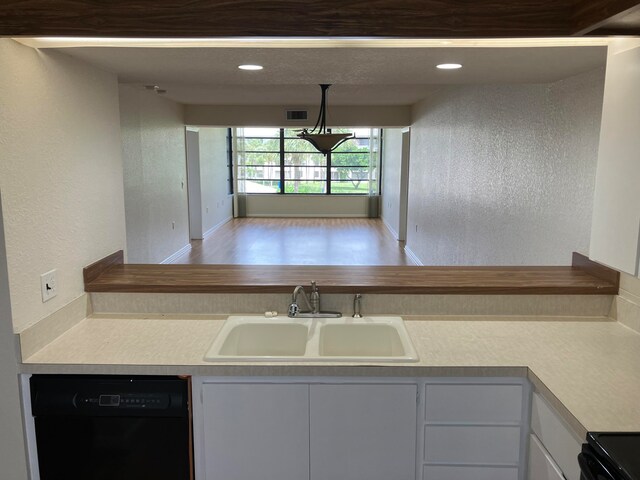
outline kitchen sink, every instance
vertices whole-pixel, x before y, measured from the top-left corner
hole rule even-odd
[[[299,323],[277,322],[262,322],[253,320],[245,321],[232,318],[226,322],[204,360],[210,360],[210,356],[220,357],[253,359],[268,358],[287,358],[304,356],[307,344],[308,326]]]
[[[356,324],[336,324],[326,325],[321,328],[319,343],[321,356],[332,356],[385,357],[404,356],[405,352],[398,331],[394,326],[383,324],[375,324],[360,323]]]
[[[315,318],[293,319],[287,317],[233,316],[228,318],[203,359],[212,362],[257,362],[262,361],[279,362],[346,362],[351,363],[366,362],[375,363],[398,362],[415,362],[419,359],[411,342],[401,317],[325,318]]]

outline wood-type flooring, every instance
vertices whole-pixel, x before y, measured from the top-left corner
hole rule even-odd
[[[394,266],[413,265],[412,261],[405,253],[402,245],[396,240],[380,219],[350,218],[242,218],[232,220],[223,225],[203,240],[192,240],[192,249],[172,263],[182,264],[285,265],[357,265],[364,266],[387,265]]]

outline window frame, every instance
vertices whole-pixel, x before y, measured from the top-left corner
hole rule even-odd
[[[279,127],[279,137],[262,137],[253,135],[249,137],[243,137],[247,139],[279,140],[279,151],[267,150],[263,151],[249,150],[243,150],[244,154],[256,154],[265,153],[274,155],[279,154],[279,164],[259,165],[268,168],[274,167],[279,169],[279,176],[280,188],[278,192],[271,193],[257,192],[244,192],[248,195],[301,195],[322,196],[326,195],[343,196],[369,196],[369,191],[362,193],[332,193],[332,183],[344,183],[351,180],[336,180],[332,179],[332,151],[326,155],[326,165],[319,167],[325,170],[325,191],[318,193],[304,193],[286,192],[286,185],[296,181],[296,179],[286,179],[286,172],[288,167],[285,163],[287,153],[299,154],[316,153],[305,151],[285,151],[285,146],[286,140],[298,139],[296,137],[286,136],[284,131],[290,129],[285,127]],[[378,184],[377,186],[378,192],[380,192],[381,182],[381,176],[378,171],[377,179],[373,180],[366,179],[367,182],[374,181]],[[335,165],[335,168],[365,168],[361,165]],[[336,155],[355,153],[365,153],[359,152],[341,151]],[[382,158],[380,157],[377,162],[378,170],[381,171],[381,166]],[[244,163],[245,171],[247,167],[254,166],[254,163]],[[246,178],[246,173],[244,180],[266,180],[264,179]],[[314,182],[318,182],[318,180],[312,179],[307,179],[307,181]],[[371,156],[371,143],[367,154]],[[382,137],[382,129],[380,129],[380,137]],[[370,163],[366,168],[371,169]],[[372,136],[367,137],[371,140]],[[309,166],[300,166],[306,168]],[[275,181],[275,179],[266,179],[271,180]]]

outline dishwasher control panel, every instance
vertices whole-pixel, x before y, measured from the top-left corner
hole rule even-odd
[[[148,417],[183,418],[189,416],[189,383],[187,378],[155,376],[93,375],[34,375],[30,378],[31,394],[31,408],[33,416],[58,416],[63,415],[80,417],[84,416],[107,417]]]
[[[155,393],[106,393],[101,393],[86,395],[79,394],[76,398],[76,408],[91,407],[117,408],[120,409],[166,409],[170,404],[170,396],[165,394]]]

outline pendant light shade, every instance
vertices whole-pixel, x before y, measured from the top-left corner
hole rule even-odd
[[[327,96],[327,91],[331,84],[321,84],[322,95],[319,115],[315,127],[310,131],[304,129],[297,136],[302,139],[306,140],[310,143],[320,152],[326,155],[350,138],[354,138],[354,135],[349,133],[328,133],[326,128]]]

